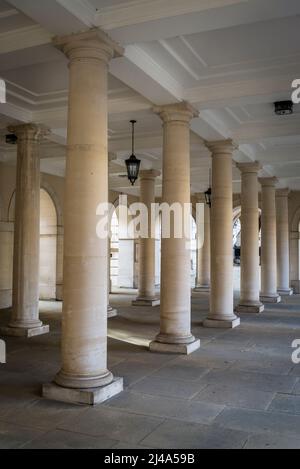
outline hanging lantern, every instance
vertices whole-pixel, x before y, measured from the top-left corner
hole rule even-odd
[[[210,187],[205,193],[205,201],[208,206],[211,207],[212,190]]]
[[[132,153],[129,159],[126,160],[126,163],[128,178],[132,185],[133,186],[138,178],[140,169],[141,161],[137,159],[134,153],[135,133],[134,133],[136,121],[132,120],[133,121],[130,121],[132,125]]]
[[[205,201],[207,205],[211,208],[212,204],[212,190],[211,186],[212,184],[211,167],[209,170],[209,189],[204,193],[205,197]]]

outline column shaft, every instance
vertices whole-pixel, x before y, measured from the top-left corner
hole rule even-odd
[[[160,333],[150,347],[151,351],[165,351],[188,354],[200,347],[200,341],[195,339],[191,333],[191,314],[190,251],[188,247],[190,239],[182,232],[180,237],[175,237],[175,230],[176,221],[171,217],[171,224],[170,237],[165,237],[164,230],[165,220],[162,216],[161,276],[161,314]],[[196,111],[186,103],[173,105],[156,108],[155,112],[159,114],[163,122],[164,135],[163,154],[163,193],[162,200],[169,208],[175,203],[183,216],[185,205],[190,203],[190,120],[197,115]],[[180,224],[183,231],[183,223]]]
[[[277,303],[281,301],[281,299],[277,292],[277,261],[276,230],[276,215],[275,190],[276,178],[261,178],[260,182],[262,186],[262,223],[261,246],[261,301],[264,303]]]
[[[233,328],[239,325],[240,321],[233,311],[233,267],[232,222],[233,212],[232,189],[232,154],[235,148],[231,140],[223,141],[208,143],[208,147],[212,152],[212,197],[211,220],[211,283],[210,306],[210,312],[208,317],[204,322],[204,327]]]
[[[49,326],[43,326],[39,318],[39,261],[40,239],[40,173],[39,140],[46,130],[34,124],[25,124],[10,129],[18,136],[17,159],[17,167],[15,209],[14,250],[13,273],[13,299],[12,316],[8,327],[1,330],[4,335],[23,336],[29,337],[49,332]]]
[[[197,261],[197,276],[195,292],[209,291],[210,287],[210,268],[211,260],[210,233],[210,206],[205,203],[205,199],[203,196],[200,200],[204,203],[204,208],[203,212],[204,218],[202,222],[200,219],[200,226],[198,226],[198,238]],[[202,228],[201,223],[204,223]]]
[[[263,311],[264,307],[259,299],[260,289],[259,274],[259,217],[258,194],[258,172],[261,168],[259,163],[242,163],[237,165],[242,174],[242,192],[241,199],[242,205],[241,228],[241,284],[240,301],[237,312],[259,313]]]
[[[151,225],[151,207],[155,202],[155,178],[160,174],[158,171],[150,170],[149,171],[145,170],[140,172],[140,201],[147,208],[148,214],[148,238],[140,238],[139,243],[139,292],[137,300],[133,302],[133,306],[156,306],[160,304],[160,300],[156,297],[155,288],[155,239],[151,236],[153,229]]]
[[[277,215],[276,219],[277,227],[277,279],[278,293],[282,296],[288,296],[292,294],[292,290],[290,287],[290,275],[289,270],[290,266],[289,241],[289,217],[288,215],[289,211],[288,200],[289,190],[287,189],[276,191],[276,207]]]
[[[96,30],[55,40],[56,45],[63,50],[70,60],[70,71],[67,158],[65,189],[64,278],[64,293],[62,331],[62,368],[55,378],[56,385],[44,385],[44,396],[54,399],[91,404],[101,402],[122,390],[122,380],[113,378],[112,374],[107,368],[107,300],[108,240],[97,236],[96,228],[98,223],[97,210],[98,204],[108,204],[108,147],[107,84],[109,60],[114,56],[115,46],[106,36]]]

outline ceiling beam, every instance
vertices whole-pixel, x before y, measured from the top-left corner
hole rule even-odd
[[[111,30],[117,28],[139,24],[171,17],[180,16],[217,8],[224,7],[231,5],[235,5],[248,2],[248,0],[164,0],[146,0],[142,1],[134,0],[127,3],[115,5],[100,9],[95,18],[97,25],[107,30]]]

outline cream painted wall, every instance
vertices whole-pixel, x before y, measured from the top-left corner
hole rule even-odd
[[[40,299],[45,300],[52,300],[56,299],[56,278],[57,256],[57,215],[55,206],[49,194],[43,189],[41,189],[40,194]]]

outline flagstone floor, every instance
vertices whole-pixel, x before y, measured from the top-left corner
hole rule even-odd
[[[218,330],[201,328],[201,320],[207,315],[208,299],[207,294],[193,294],[193,334],[201,339],[201,348],[189,357],[148,353],[147,346],[159,329],[159,308],[134,308],[130,306],[133,296],[132,292],[121,291],[111,297],[111,303],[119,309],[119,316],[109,321],[109,341],[108,345],[109,367],[115,375],[124,377],[125,389],[123,393],[102,405],[92,408],[82,407],[46,401],[41,396],[41,383],[49,383],[59,368],[60,350],[61,303],[42,302],[40,306],[42,320],[51,326],[51,334],[27,340],[9,338],[7,342],[7,365],[0,365],[0,448],[107,448],[111,449],[166,448],[300,448],[300,366],[292,363],[292,342],[300,337],[300,296],[286,298],[280,305],[270,305],[262,315],[242,315],[242,325],[234,330]],[[0,314],[0,324],[5,324],[9,313],[3,310]]]

